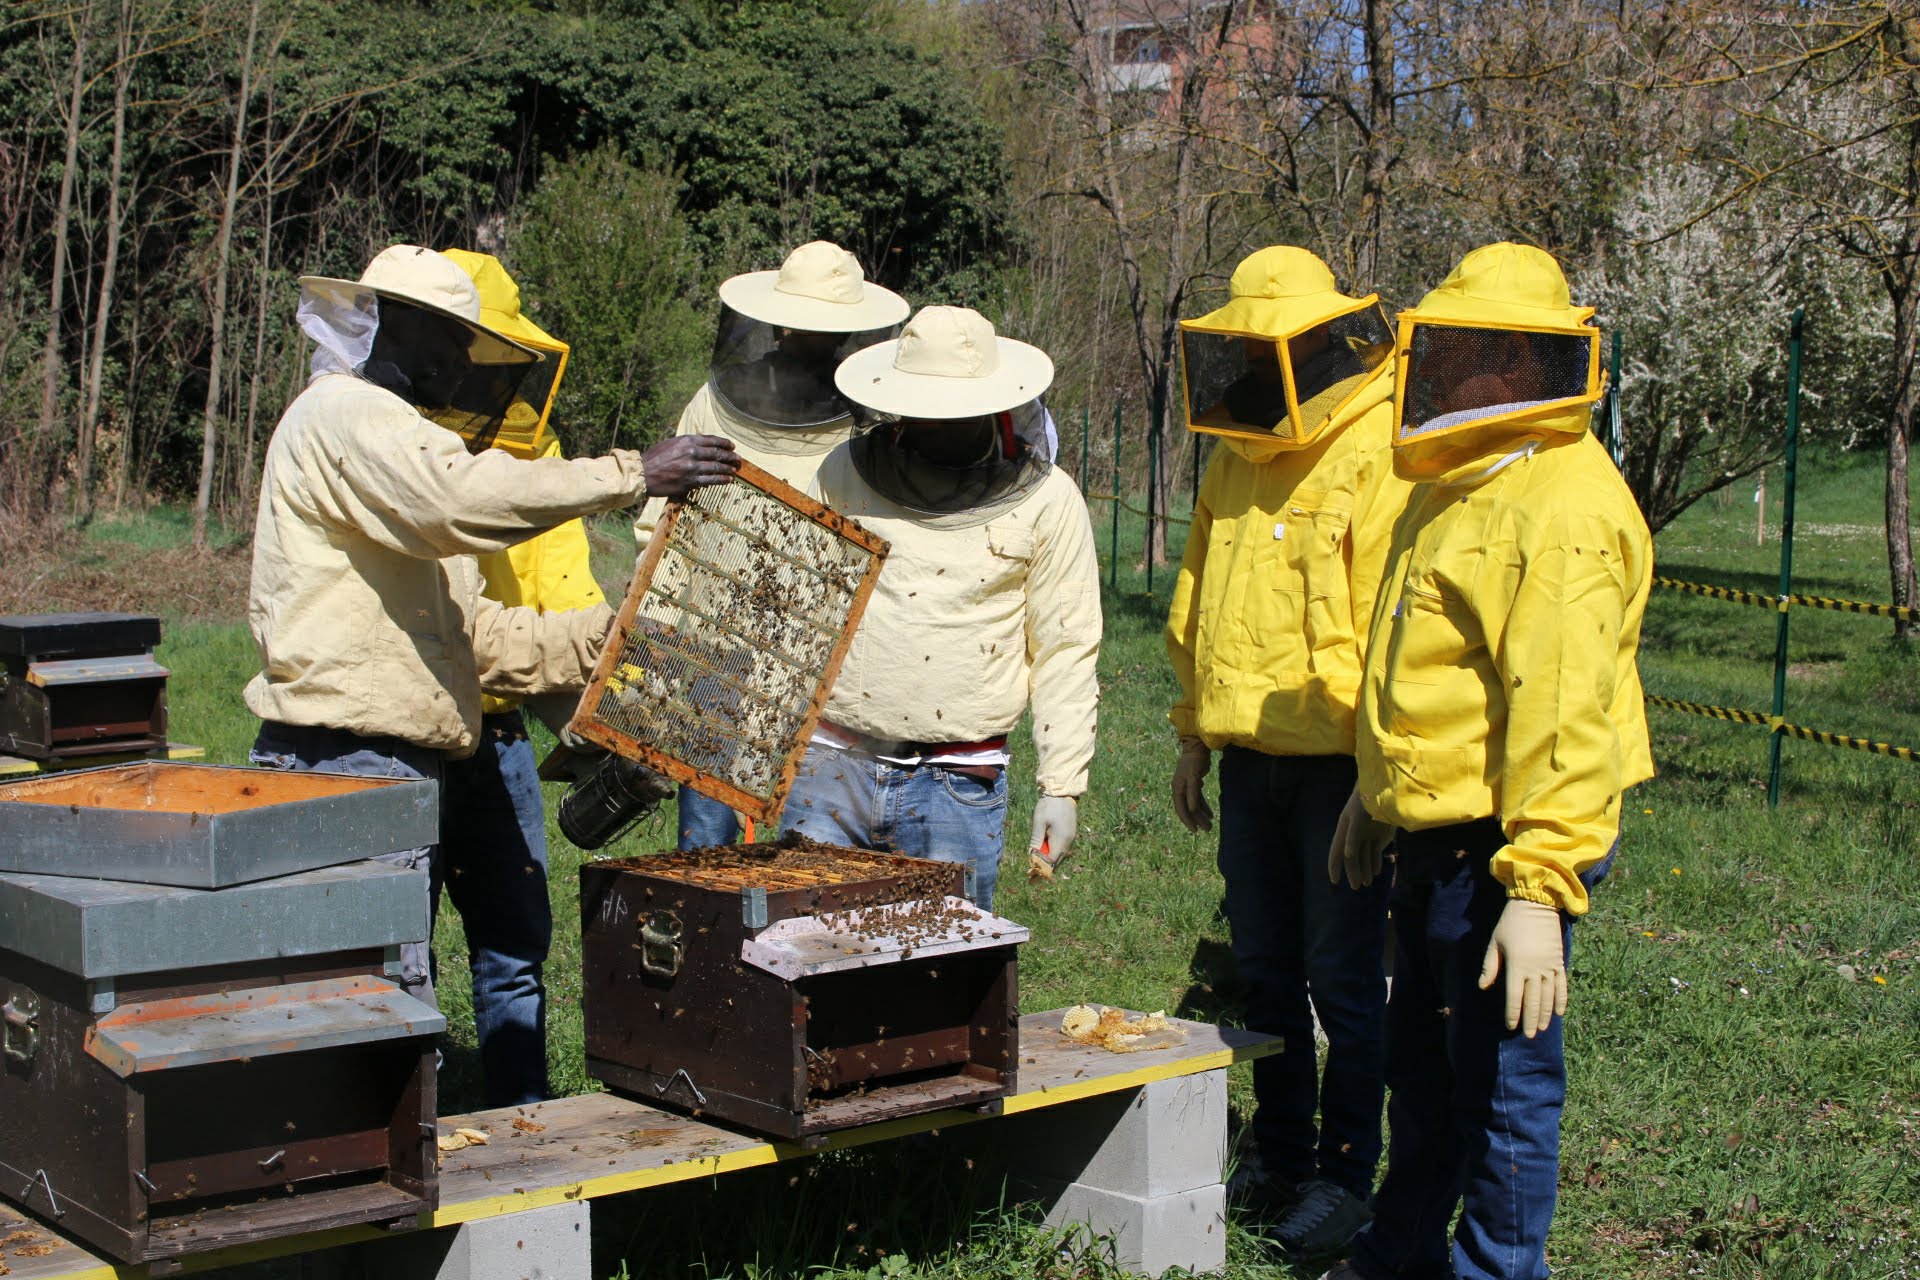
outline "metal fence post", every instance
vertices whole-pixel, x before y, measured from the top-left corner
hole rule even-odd
[[[1157,421],[1150,421],[1148,434],[1149,450],[1149,467],[1147,485],[1147,512],[1145,534],[1143,546],[1146,578],[1145,589],[1150,596],[1153,589],[1153,543],[1155,524],[1158,467],[1160,463],[1160,441]]]
[[[1777,808],[1784,736],[1778,725],[1784,713],[1785,687],[1788,659],[1789,614],[1786,602],[1792,591],[1792,565],[1799,420],[1800,379],[1804,309],[1796,308],[1792,315],[1789,345],[1788,395],[1779,598],[1772,708],[1773,723],[1769,741],[1768,805]]]
[[[1112,560],[1110,568],[1110,586],[1117,591],[1118,566],[1120,557],[1120,550],[1118,541],[1121,489],[1121,435],[1123,404],[1117,401],[1114,408],[1113,461],[1113,493],[1110,544]]]

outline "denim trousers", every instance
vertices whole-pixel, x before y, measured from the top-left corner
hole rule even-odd
[[[804,757],[782,813],[782,831],[793,830],[822,841],[962,864],[966,869],[966,896],[983,909],[991,910],[999,863],[1003,852],[1007,805],[1006,770],[999,767],[993,783],[935,765],[903,766],[890,764],[858,752],[813,744]]]
[[[1543,1280],[1548,1274],[1545,1249],[1557,1188],[1560,1120],[1565,1096],[1563,1017],[1530,1039],[1505,1024],[1504,972],[1489,990],[1479,991],[1478,980],[1489,939],[1508,901],[1507,890],[1489,871],[1490,860],[1507,841],[1498,821],[1484,820],[1398,836],[1392,919],[1398,951],[1387,1025],[1390,1142],[1386,1173],[1376,1196],[1374,1221],[1355,1240],[1352,1266],[1368,1280]],[[1581,877],[1590,889],[1607,873],[1613,853]],[[1571,918],[1562,914],[1563,946],[1570,966]],[[1450,1245],[1447,1230],[1457,1207],[1461,1214]]]
[[[436,749],[421,747],[393,737],[367,737],[325,727],[292,725],[263,720],[248,758],[255,766],[290,771],[314,771],[380,778],[432,780],[439,793],[444,754]],[[420,941],[401,944],[401,986],[410,994],[436,1007],[430,952],[433,908],[430,904],[428,917],[420,923]],[[438,846],[427,846],[382,855],[374,861],[428,871]]]
[[[391,738],[370,738],[335,729],[263,722],[250,757],[254,764],[275,768],[384,777],[430,778],[440,785],[440,841],[436,845],[385,856],[380,861],[426,868],[430,873],[430,915],[422,924],[422,937],[428,940],[443,885],[462,917],[470,949],[474,1013],[489,1106],[519,1105],[546,1097],[544,963],[552,928],[546,885],[545,829],[535,763],[519,712],[486,717],[476,755],[461,761],[446,760],[444,753]],[[402,948],[403,986],[432,1002],[432,968],[428,941]]]
[[[476,1032],[489,1107],[524,1105],[548,1097],[544,971],[553,925],[548,893],[545,815],[535,753],[519,711],[484,716],[480,743],[473,756],[444,764],[441,856],[434,862],[436,903],[442,886],[461,918],[469,951]]]
[[[1285,1037],[1287,1050],[1254,1063],[1255,1112],[1251,1124],[1262,1166],[1285,1186],[1320,1176],[1363,1198],[1370,1194],[1381,1149],[1386,991],[1383,967],[1388,882],[1385,876],[1363,890],[1330,883],[1326,867],[1335,827],[1356,779],[1356,762],[1349,756],[1286,757],[1230,746],[1221,755],[1219,865],[1225,884],[1232,951],[1251,1029]],[[1324,1072],[1317,1068],[1313,1028],[1315,1014],[1329,1039]]]
[[[733,844],[740,839],[741,827],[738,815],[723,803],[703,795],[683,785],[678,790],[677,846],[680,851]]]

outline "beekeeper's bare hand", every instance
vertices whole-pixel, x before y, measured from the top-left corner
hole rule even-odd
[[[699,487],[727,482],[735,476],[741,461],[731,441],[723,437],[707,435],[672,436],[643,452],[642,461],[647,495],[655,497],[680,498]]]
[[[1211,752],[1200,738],[1182,737],[1180,741],[1180,752],[1172,780],[1172,797],[1175,814],[1188,831],[1196,833],[1212,830],[1213,814],[1206,802],[1204,780],[1211,766]]]
[[[1489,989],[1505,970],[1505,1019],[1508,1030],[1520,1029],[1528,1039],[1547,1029],[1555,1015],[1565,1015],[1568,1002],[1568,986],[1564,960],[1563,929],[1560,912],[1552,906],[1520,899],[1509,899],[1490,938],[1478,983],[1480,990]]]
[[[1343,874],[1354,889],[1370,885],[1380,872],[1385,848],[1392,841],[1393,827],[1370,816],[1366,810],[1357,789],[1349,798],[1338,821],[1328,857],[1328,873],[1332,884],[1339,885]]]

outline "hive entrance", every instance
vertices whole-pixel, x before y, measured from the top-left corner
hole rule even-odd
[[[751,464],[743,464],[735,482],[702,488],[668,508],[649,545],[574,721],[577,732],[762,822],[779,811],[884,559],[887,543]]]

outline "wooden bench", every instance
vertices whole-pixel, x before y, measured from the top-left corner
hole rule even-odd
[[[490,1142],[441,1156],[440,1208],[403,1234],[356,1226],[248,1244],[245,1214],[206,1216],[206,1233],[228,1232],[234,1242],[188,1258],[170,1270],[192,1272],[351,1245],[351,1275],[453,1280],[586,1280],[590,1275],[589,1202],[595,1199],[988,1120],[997,1120],[993,1148],[1046,1192],[1050,1223],[1075,1224],[1111,1241],[1114,1261],[1139,1274],[1156,1275],[1172,1267],[1215,1272],[1225,1264],[1226,1067],[1281,1051],[1278,1039],[1181,1020],[1185,1045],[1124,1055],[1073,1043],[1059,1033],[1060,1010],[1022,1018],[1020,1089],[985,1115],[951,1110],[832,1132],[822,1148],[769,1142],[610,1094],[583,1095],[528,1107],[441,1118],[442,1134],[463,1126],[485,1131]],[[0,1203],[0,1261],[12,1269],[8,1280],[105,1280],[161,1273],[161,1268],[110,1264]]]

